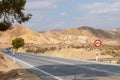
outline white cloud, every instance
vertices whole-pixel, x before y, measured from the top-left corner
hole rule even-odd
[[[69,1],[67,0],[33,0],[35,1],[31,0],[27,2],[26,8],[29,9],[40,9],[38,10],[43,9],[52,9],[57,8],[57,7],[59,3]]]
[[[107,3],[103,2],[99,2],[90,4],[86,4],[79,6],[80,11],[81,10],[85,10],[89,13],[94,14],[105,14],[110,13],[108,14],[112,13],[110,14],[119,13],[120,13],[120,1],[115,2],[111,3],[105,2]]]
[[[32,2],[28,2],[26,6],[27,9],[39,9],[52,8],[56,8],[57,6],[58,5],[51,3],[53,2],[43,1],[36,1]]]
[[[69,15],[69,14],[65,12],[62,12],[61,11],[60,16],[64,16],[62,17],[67,16]]]
[[[66,25],[66,23],[64,22],[56,22],[48,24],[48,26],[51,26],[54,27],[52,26],[57,27],[61,27]]]

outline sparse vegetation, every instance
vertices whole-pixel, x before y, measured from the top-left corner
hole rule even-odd
[[[33,43],[31,47],[29,45],[26,49],[26,53],[27,52],[39,54],[37,53],[43,53],[48,52],[48,53],[52,51],[54,52],[55,51],[59,50],[60,51],[66,48],[71,49],[77,49],[75,50],[79,49],[77,50],[84,49],[88,52],[90,52],[95,49],[94,45],[92,44],[87,44],[89,45],[83,44],[81,44],[77,45],[79,44],[74,45],[76,44],[68,45],[64,44],[66,45],[60,45],[60,44],[56,46],[57,45],[53,45],[49,46],[46,45],[42,46],[44,45],[40,46],[35,46]],[[116,46],[104,44],[103,46],[99,48],[101,53],[101,55],[110,55],[114,57],[120,57],[120,53],[119,46]]]
[[[37,47],[33,48],[30,48],[26,49],[26,52],[35,53],[35,54],[39,53],[43,53],[47,51],[53,51],[57,49],[56,47]]]
[[[100,49],[102,50],[101,55],[110,55],[114,57],[120,57],[120,50],[119,45],[114,46],[116,45],[112,46],[114,45],[105,45]]]

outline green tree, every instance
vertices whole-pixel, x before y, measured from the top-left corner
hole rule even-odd
[[[24,39],[22,38],[14,38],[16,39],[12,40],[12,43],[13,47],[17,49],[23,46],[24,46],[25,42],[24,44]]]
[[[4,31],[8,29],[12,26],[13,23],[20,23],[21,24],[27,21],[29,21],[29,19],[30,19],[32,15],[30,14],[26,14],[26,16],[24,12],[23,12],[25,9],[25,5],[27,1],[25,0],[0,0],[0,31]]]

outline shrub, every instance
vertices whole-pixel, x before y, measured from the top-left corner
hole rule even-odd
[[[16,39],[12,40],[12,44],[14,48],[18,49],[18,48],[23,46],[25,43],[24,44],[24,39],[20,38],[14,38]]]

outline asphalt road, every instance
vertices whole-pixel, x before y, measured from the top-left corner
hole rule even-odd
[[[86,80],[93,79],[93,80],[100,77],[119,77],[120,75],[120,67],[119,65],[115,65],[105,64],[93,62],[88,61],[74,60],[67,59],[61,58],[51,57],[39,55],[30,54],[22,53],[17,53],[15,54],[16,60],[16,62],[22,65],[28,69],[29,70],[33,72],[44,79],[45,80]]]

